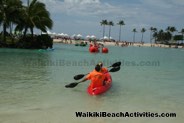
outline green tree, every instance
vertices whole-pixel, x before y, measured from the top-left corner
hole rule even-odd
[[[29,0],[28,0],[27,5],[28,6],[24,6],[22,9],[21,15],[22,15],[20,19],[16,28],[16,30],[22,31],[23,29],[24,31],[24,38],[26,34],[28,29],[30,29],[30,30],[32,37],[34,33],[33,30],[35,28],[36,28],[42,31],[43,32],[47,32],[47,29],[51,29],[53,25],[53,21],[51,20],[49,11],[46,10],[45,4],[40,2],[36,0],[32,0],[30,3]]]
[[[146,29],[144,28],[142,28],[141,31],[142,35],[141,40],[142,43],[143,41],[143,35],[145,31],[146,33]]]
[[[160,43],[164,43],[167,44],[170,39],[171,41],[172,35],[170,32],[171,31],[164,32],[161,28],[161,31],[160,29],[156,36],[156,41]]]
[[[0,0],[0,24],[4,25],[3,26],[3,41],[6,42],[6,36],[7,32],[6,30],[10,25],[10,23],[15,21],[15,18],[17,15],[18,10],[21,8],[22,4],[23,3],[19,0]]]
[[[150,27],[150,42],[152,45],[153,33],[154,28],[152,27]]]
[[[182,43],[184,43],[184,28],[182,30],[181,28],[182,37],[183,35]]]
[[[175,33],[173,32],[177,31],[175,27],[171,27],[170,30],[171,33]]]
[[[125,21],[121,20],[116,24],[120,26],[119,31],[119,41],[121,41],[121,27],[126,24],[123,22]]]
[[[150,28],[150,42],[152,45],[152,40],[156,38],[154,37],[157,35],[155,35],[157,31],[157,28],[151,27]]]
[[[154,43],[156,43],[158,36],[158,32],[156,30],[153,34],[153,37],[155,41]]]
[[[156,39],[154,37],[154,33],[157,33],[157,28],[153,28],[152,32],[153,30],[153,38]],[[154,44],[155,42],[155,41],[154,39]]]
[[[166,31],[171,33],[172,34],[172,38],[171,39],[173,40],[175,30],[176,31],[177,31],[175,27],[171,26],[173,27],[169,26],[166,28]]]
[[[108,23],[109,27],[109,39],[110,41],[111,33],[111,26],[115,26],[114,25],[113,21],[109,21]]]
[[[167,32],[170,32],[171,27],[169,25],[166,29]]]
[[[103,39],[105,35],[105,27],[108,23],[108,21],[106,20],[102,20],[100,23],[102,27],[103,25]]]
[[[135,27],[132,31],[134,33],[133,36],[133,42],[135,42],[135,34],[137,31]]]

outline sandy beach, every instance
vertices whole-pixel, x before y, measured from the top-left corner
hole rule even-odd
[[[180,46],[172,45],[168,46],[170,45],[161,44],[159,44],[151,43],[153,44],[149,43],[137,43],[139,42],[128,44],[129,45],[125,45],[125,42],[119,42],[118,44],[115,42],[107,42],[97,41],[97,43],[100,43],[104,45],[105,46],[118,46],[125,47],[129,46],[142,47],[155,47],[170,48],[184,48],[184,47]],[[53,42],[56,43],[61,43],[70,44],[74,44],[82,42],[87,42],[89,45],[89,41],[83,40],[85,41],[81,40],[78,41],[74,40],[67,40],[57,39],[53,39]]]

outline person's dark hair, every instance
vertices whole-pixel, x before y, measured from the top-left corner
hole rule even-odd
[[[98,64],[95,66],[95,70],[98,72],[101,70],[101,66]]]
[[[100,62],[97,64],[101,66],[101,69],[103,67],[103,63],[101,62]]]

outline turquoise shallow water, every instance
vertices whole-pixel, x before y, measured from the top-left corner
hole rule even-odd
[[[184,75],[184,49],[171,49],[157,48],[135,47],[129,47],[125,48],[119,47],[109,47],[109,54],[90,54],[87,47],[76,47],[72,45],[54,44],[55,50],[53,51],[26,50],[20,49],[0,49],[0,122],[4,123],[81,123],[85,122],[92,123],[113,123],[111,122],[120,123],[124,122],[129,123],[156,123],[181,123],[184,119]],[[108,66],[117,61],[122,61],[121,71],[111,74],[113,79],[113,86],[108,92],[102,95],[93,97],[88,95],[85,90],[90,82],[83,83],[72,89],[68,89],[64,87],[67,83],[74,82],[73,76],[82,73],[87,73],[94,68],[94,65],[99,61],[103,61],[106,66]],[[148,112],[159,113],[172,112],[177,114],[177,118],[95,118],[77,118],[74,113],[78,111],[89,112],[98,112],[103,111],[112,113],[115,112]]]

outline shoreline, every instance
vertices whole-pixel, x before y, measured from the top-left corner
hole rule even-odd
[[[97,41],[97,43],[100,43],[104,45],[105,46],[113,46],[126,47],[130,46],[139,47],[154,47],[169,48],[184,48],[183,46],[169,45],[162,44],[158,44],[152,43],[154,44],[148,43],[139,43],[135,42],[137,43],[125,44],[125,42],[119,42],[121,43],[113,42],[107,42]],[[53,39],[53,43],[57,43],[72,44],[76,44],[76,42],[80,43],[81,42],[85,42],[89,43],[89,41],[85,41],[81,40],[80,41],[72,40],[67,40],[57,39]]]

